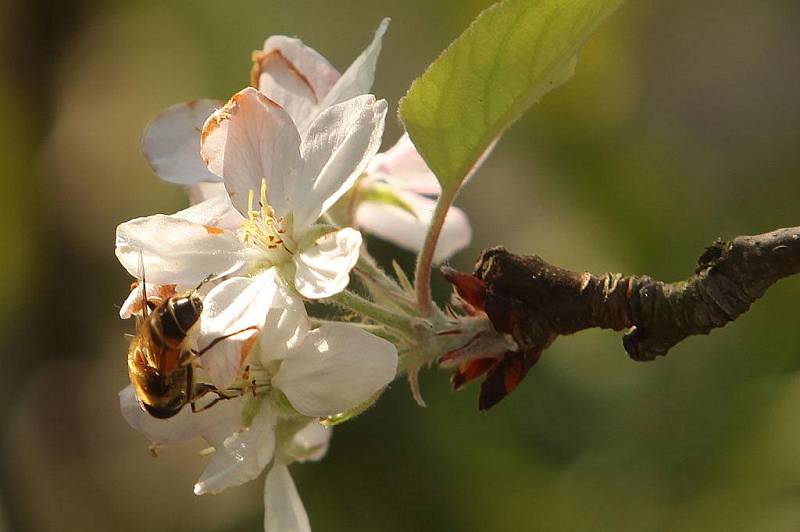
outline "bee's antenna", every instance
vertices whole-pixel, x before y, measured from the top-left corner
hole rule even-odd
[[[142,297],[141,301],[142,311],[143,318],[147,318],[148,312],[148,304],[146,290],[145,267],[144,269],[143,253],[141,249],[139,251],[139,263],[138,265],[141,278],[141,285]]]
[[[197,291],[205,284],[213,279],[217,275],[212,273],[213,274],[210,274],[204,279],[195,287],[193,291]]]

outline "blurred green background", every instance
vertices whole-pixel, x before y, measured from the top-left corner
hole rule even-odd
[[[139,138],[146,122],[169,104],[199,97],[225,98],[248,83],[249,54],[274,32],[300,36],[342,69],[363,49],[382,16],[392,16],[374,90],[394,108],[410,82],[490,1],[228,1],[0,0],[0,250],[0,363],[0,529],[19,531],[253,531],[262,528],[261,480],[216,496],[194,497],[191,486],[203,468],[200,442],[164,449],[156,460],[147,455],[147,442],[121,420],[115,395],[127,382],[123,333],[132,328],[116,316],[130,281],[113,256],[114,226],[130,217],[179,209],[187,203],[182,189],[158,181],[138,151]],[[800,329],[797,325],[800,279],[779,283],[739,321],[706,337],[690,338],[657,362],[639,365],[626,358],[617,333],[592,331],[557,341],[516,392],[487,414],[477,413],[477,386],[451,394],[445,374],[432,369],[421,376],[428,409],[416,407],[404,382],[397,382],[372,411],[336,429],[329,455],[322,463],[292,467],[300,492],[316,531],[511,531],[800,530]],[[458,201],[471,217],[476,235],[472,246],[453,260],[453,266],[467,270],[481,248],[500,243],[519,253],[536,253],[566,268],[645,273],[671,281],[688,275],[703,247],[719,236],[746,235],[798,224],[800,101],[800,4],[794,1],[640,0],[623,7],[587,45],[573,80],[543,101],[512,128]],[[384,147],[390,145],[402,130],[391,112]],[[412,256],[375,244],[385,261],[393,253],[410,267]]]

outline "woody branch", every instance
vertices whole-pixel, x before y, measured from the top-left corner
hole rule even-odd
[[[628,330],[623,339],[623,346],[632,359],[639,361],[649,361],[666,354],[670,349],[688,336],[705,334],[734,320],[742,314],[778,280],[800,272],[800,227],[792,227],[754,236],[741,236],[729,241],[717,240],[704,251],[693,274],[688,279],[670,284],[646,276],[631,276],[615,273],[596,275],[586,272],[580,273],[556,267],[537,256],[518,256],[500,247],[485,249],[478,258],[473,274],[486,285],[486,312],[495,324],[502,323],[523,350],[540,351],[548,346],[556,337],[595,327],[616,330]]]

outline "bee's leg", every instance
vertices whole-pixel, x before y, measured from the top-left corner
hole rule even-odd
[[[220,390],[212,385],[204,383],[198,383],[194,385],[193,398],[190,404],[191,412],[196,413],[201,412],[210,408],[221,401],[237,397],[241,394],[231,394]],[[195,401],[209,393],[213,393],[217,395],[212,401],[198,408]]]
[[[190,404],[192,413],[197,413],[202,412],[210,408],[219,402],[228,398],[226,397],[217,397],[209,403],[198,408],[193,400]]]
[[[213,400],[209,403],[198,408],[193,400],[190,404],[192,413],[197,413],[205,411],[224,399],[226,399],[222,397],[218,397]]]
[[[214,339],[205,347],[199,351],[195,350],[191,350],[195,357],[199,357],[201,356],[215,346],[215,345],[224,340],[249,330],[257,330],[260,328],[257,326],[250,326],[235,332],[224,335]]]
[[[197,383],[193,385],[192,398],[190,404],[191,412],[195,413],[199,412],[205,409],[206,407],[199,409],[197,408],[196,401],[210,392],[212,392],[217,389],[211,385],[203,383]]]

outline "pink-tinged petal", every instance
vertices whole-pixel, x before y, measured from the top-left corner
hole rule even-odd
[[[167,109],[150,122],[145,130],[141,145],[142,152],[157,175],[166,181],[178,184],[187,185],[204,181],[220,181],[219,177],[209,172],[200,155],[200,136],[204,123],[215,110],[222,106],[221,101],[201,99],[175,105]]]
[[[138,281],[132,289],[126,299],[121,306],[119,314],[122,319],[127,319],[142,312],[142,304],[143,300],[142,287],[142,283]],[[144,283],[146,296],[149,301],[159,303],[176,294],[176,285],[158,285],[148,282]]]
[[[200,357],[200,365],[205,370],[210,381],[220,389],[225,389],[241,374],[243,365],[254,345],[257,337],[264,328],[268,313],[276,291],[275,271],[271,269],[254,277],[234,277],[226,280],[214,287],[203,300],[204,307],[200,323],[200,333],[197,341],[198,349],[202,350],[216,339],[241,331],[240,333],[218,342]]]
[[[300,125],[308,123],[318,111],[318,105],[340,77],[339,72],[321,55],[298,39],[282,36],[272,36],[265,41],[263,50],[253,53],[253,68],[251,74],[253,86],[283,107],[289,114],[300,129]]]
[[[326,95],[319,107],[324,109],[357,96],[369,93],[373,84],[377,61],[381,50],[382,40],[391,19],[385,18],[381,22],[374,35],[373,39],[369,45],[342,75]],[[304,131],[304,127],[298,126],[299,130]]]
[[[407,133],[404,133],[395,145],[385,152],[377,154],[371,161],[367,170],[367,179],[377,179],[385,181],[401,189],[407,190],[421,194],[436,195],[440,193],[441,188],[435,176],[414,146]]]
[[[265,532],[311,532],[309,520],[294,483],[285,464],[276,461],[266,476],[264,492],[264,502],[265,506],[264,527]]]
[[[394,205],[365,201],[358,206],[355,217],[355,224],[367,233],[389,241],[405,249],[416,252],[422,248],[435,206],[435,201],[411,192],[397,191],[397,195],[415,212],[416,216],[401,208]],[[472,232],[468,218],[462,210],[456,207],[450,207],[434,254],[434,262],[441,262],[467,246],[471,240]]]
[[[128,296],[121,306],[119,313],[121,319],[128,319],[134,315],[140,313],[142,310],[142,283],[138,283],[130,292]],[[151,293],[156,289],[157,285],[148,282],[144,284],[146,292]]]
[[[232,233],[213,226],[206,226],[166,215],[156,215],[135,219],[119,225],[116,232],[116,256],[132,276],[140,278],[145,274],[147,281],[157,284],[195,285],[210,275],[220,276],[235,271],[244,263],[245,255],[242,242]],[[140,252],[144,266],[144,272],[140,271]]]
[[[264,329],[264,333],[260,337],[260,344],[261,348],[258,355],[260,363],[265,366],[276,360],[283,360],[292,348],[298,344],[310,329],[310,323],[303,304],[297,300],[299,304],[287,307],[270,309]]]
[[[302,178],[295,181],[289,196],[293,211],[295,228],[301,229],[309,226],[344,194],[352,187],[380,146],[387,107],[385,99],[376,101],[373,95],[362,95],[324,110],[311,125],[301,147],[303,162]]]
[[[344,412],[363,404],[394,379],[397,367],[397,349],[392,343],[366,332],[353,324],[334,323],[325,325],[308,333],[300,344],[286,357],[272,383],[283,392],[297,411],[307,416],[324,417]]]
[[[269,203],[281,214],[286,213],[286,185],[295,182],[302,165],[300,157],[300,136],[290,116],[276,103],[253,88],[247,88],[234,95],[224,107],[212,115],[205,124],[201,139],[201,153],[210,171],[224,178],[225,186],[233,204],[242,215],[247,217],[249,193],[254,190],[255,198],[254,208],[258,208],[258,202],[263,180],[267,182],[269,190]]]
[[[349,273],[358,260],[360,246],[362,241],[361,235],[357,230],[350,228],[344,228],[326,234],[318,239],[310,246],[295,256],[296,269],[295,280],[295,287],[300,294],[309,299],[318,299],[332,296],[343,290],[349,284]]]
[[[190,440],[197,437],[203,437],[212,444],[221,443],[226,437],[239,429],[240,417],[238,413],[241,408],[241,400],[236,399],[221,402],[208,409],[198,412],[192,412],[188,404],[176,415],[167,419],[158,419],[145,412],[136,398],[133,388],[130,384],[119,393],[121,413],[130,426],[142,434],[150,441],[157,444],[169,444]]]
[[[221,189],[221,193],[212,196],[183,210],[177,212],[171,216],[207,226],[212,226],[233,231],[239,228],[244,220],[243,216],[235,209],[221,183],[203,183],[209,185],[218,185]]]
[[[257,478],[272,459],[275,445],[275,425],[277,417],[265,400],[260,406],[260,410],[249,426],[228,436],[221,445],[216,446],[210,462],[194,487],[195,494],[218,493],[229,487],[237,486]],[[233,415],[237,420],[239,416]]]

